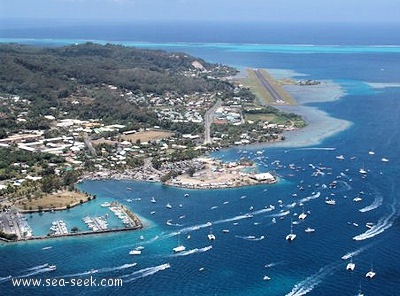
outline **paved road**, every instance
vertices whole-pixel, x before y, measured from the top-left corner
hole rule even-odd
[[[259,69],[255,70],[255,72],[257,77],[262,84],[268,91],[271,95],[275,102],[278,103],[284,102],[284,100],[279,94],[273,87],[268,80],[264,77]]]
[[[222,106],[222,102],[219,98],[216,103],[208,110],[206,112],[204,116],[204,144],[210,144],[212,143],[211,138],[211,132],[210,132],[212,121],[213,123],[214,112],[215,114],[216,109]]]

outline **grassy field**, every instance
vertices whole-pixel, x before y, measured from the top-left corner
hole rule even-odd
[[[254,69],[247,69],[247,76],[239,81],[247,87],[249,87],[252,92],[264,103],[268,105],[277,105],[270,93],[262,84],[258,78],[256,74]],[[294,99],[284,90],[279,82],[272,78],[272,77],[265,69],[261,69],[260,71],[265,79],[267,80],[284,101],[286,105],[295,105],[296,103]]]
[[[40,208],[59,208],[64,207],[71,206],[75,204],[79,204],[81,200],[86,202],[88,197],[84,193],[72,191],[63,191],[61,192],[52,194],[48,194],[42,197],[41,198],[22,201],[15,205],[21,209],[32,209],[34,210]]]
[[[157,130],[152,130],[150,131],[145,131],[127,135],[123,135],[120,137],[124,140],[133,142],[134,144],[138,139],[142,142],[147,142],[155,140],[167,138],[173,135],[173,133],[167,131]]]

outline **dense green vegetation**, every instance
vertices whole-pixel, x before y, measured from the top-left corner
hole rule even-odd
[[[147,50],[108,44],[104,45],[88,43],[84,44],[52,48],[45,48],[12,44],[0,45],[0,93],[17,95],[28,99],[33,102],[29,111],[33,122],[28,122],[30,128],[49,128],[37,119],[39,114],[49,114],[49,108],[53,107],[54,111],[64,110],[68,112],[69,116],[82,119],[95,118],[102,118],[104,122],[134,122],[160,125],[154,113],[150,110],[145,102],[136,102],[123,96],[124,93],[141,96],[151,93],[155,95],[173,94],[178,95],[191,94],[197,92],[211,92],[232,90],[232,84],[216,79],[210,79],[206,76],[230,75],[236,72],[233,68],[208,63],[182,53],[170,53],[158,50]],[[188,75],[196,70],[192,65],[193,61],[198,61],[209,71],[203,74],[200,70],[196,75]],[[0,127],[7,127],[7,122],[0,118]],[[77,100],[79,104],[70,104]],[[110,84],[116,88],[109,88]]]

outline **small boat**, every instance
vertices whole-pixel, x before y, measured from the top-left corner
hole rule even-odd
[[[170,203],[167,203],[166,206],[166,208],[171,209],[172,207]]]
[[[372,267],[370,271],[366,273],[366,278],[371,279],[377,274],[373,271]]]
[[[344,156],[343,155],[339,155],[335,157],[340,160],[344,160]]]
[[[211,240],[215,240],[216,238],[214,234],[210,233],[209,235],[208,233],[208,239]]]
[[[105,202],[101,204],[101,207],[107,207],[111,206],[111,203],[109,202]]]
[[[376,153],[373,151],[369,151],[368,154],[370,155],[374,155]]]
[[[346,270],[349,271],[353,271],[355,268],[355,263],[353,263],[352,258],[352,256],[350,261],[346,266]]]
[[[153,215],[157,212],[155,211],[151,211],[150,214]]]
[[[185,192],[184,197],[189,197],[189,195],[190,194],[186,193]]]
[[[140,255],[141,254],[141,250],[135,249],[133,250],[132,250],[128,253],[131,255]]]
[[[271,278],[269,276],[265,275],[263,278],[264,281],[269,281]]]
[[[307,227],[305,230],[306,233],[311,233],[315,232],[315,229],[313,228]]]
[[[362,198],[357,196],[357,197],[354,198],[353,201],[356,202],[362,201]]]
[[[154,195],[151,199],[152,204],[153,203],[157,203],[156,202]]]
[[[336,203],[337,202],[333,199],[327,199],[329,200],[325,200],[325,203],[329,205],[335,205]]]
[[[303,212],[298,216],[299,219],[304,220],[307,216],[307,214]]]
[[[205,270],[205,268],[204,267],[200,267],[199,270],[201,272]]]
[[[49,265],[48,268],[51,272],[52,271],[56,270],[56,265]]]
[[[364,168],[360,168],[359,173],[363,174],[367,174],[367,172]]]
[[[291,228],[290,235],[289,233],[286,237],[286,240],[290,242],[291,241],[292,241],[296,238],[296,234],[293,233],[293,224],[291,221]]]
[[[229,229],[223,229],[222,232],[225,233],[229,233]]]
[[[388,162],[390,161],[386,158],[381,158],[381,161],[384,162]]]
[[[173,249],[174,253],[178,253],[186,250],[186,247],[182,245],[180,245],[174,248]]]

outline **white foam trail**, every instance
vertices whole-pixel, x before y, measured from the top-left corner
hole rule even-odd
[[[182,256],[186,256],[188,255],[201,253],[209,251],[212,247],[211,245],[199,249],[197,248],[186,251],[181,252],[171,255],[174,257]]]
[[[285,216],[290,214],[290,210],[286,210],[288,211],[284,211],[276,214],[271,215],[271,217],[280,217]]]
[[[145,268],[130,274],[124,275],[120,277],[123,278],[127,278],[129,279],[123,281],[126,282],[126,283],[134,281],[138,279],[146,277],[154,274],[160,271],[167,269],[171,267],[169,263],[165,263],[157,266]]]
[[[7,281],[11,279],[11,276],[6,276],[8,277],[0,277],[0,283]]]
[[[363,252],[372,246],[374,244],[369,244],[369,245],[362,247],[354,251],[346,253],[346,254],[341,257],[342,260],[346,260],[356,256]]]
[[[165,236],[166,237],[172,237],[178,235],[182,233],[186,233],[197,230],[204,228],[206,228],[212,226],[212,224],[211,222],[207,222],[207,223],[200,224],[184,228],[177,232],[173,232]]]
[[[39,274],[52,271],[53,269],[46,267],[44,268],[42,268],[34,271],[30,273],[19,276],[17,277],[19,278],[23,278]]]
[[[383,202],[383,198],[382,196],[378,196],[374,199],[373,203],[361,209],[358,210],[361,212],[367,212],[375,209],[381,206]]]
[[[384,232],[387,229],[391,227],[394,221],[398,216],[395,209],[394,205],[391,205],[391,211],[389,215],[381,218],[379,220],[374,226],[365,232],[356,236],[353,237],[353,239],[358,241],[368,239],[374,237],[379,234]]]
[[[236,235],[235,237],[246,240],[251,241],[260,241],[266,238],[265,237],[264,235],[259,236],[261,237],[249,236],[242,236]]]
[[[334,271],[338,266],[337,264],[335,265],[331,264],[322,268],[316,273],[308,277],[304,280],[298,283],[293,287],[292,291],[285,295],[288,296],[301,296],[306,294],[312,291],[315,287],[321,283],[323,279]]]
[[[47,263],[40,265],[23,270],[26,271],[32,271],[45,268],[46,266],[47,268],[49,264]]]
[[[114,267],[108,267],[99,269],[96,273],[102,273],[116,271],[125,269],[133,267],[137,265],[137,263],[131,263],[129,264],[125,264],[120,266]]]
[[[320,197],[321,193],[319,192],[316,193],[316,194],[303,198],[298,202],[300,203],[304,203],[309,201]]]

